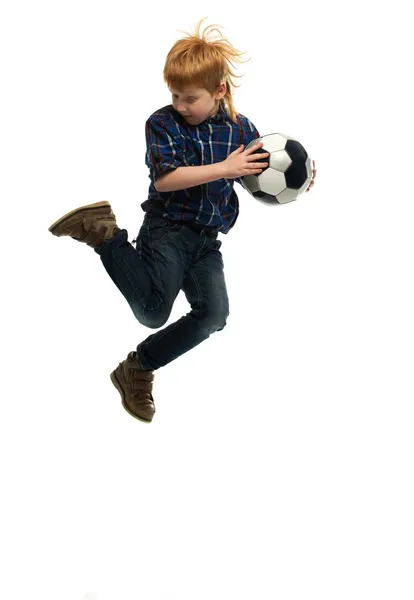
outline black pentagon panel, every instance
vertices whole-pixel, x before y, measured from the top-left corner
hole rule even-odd
[[[262,153],[266,153],[267,151],[262,148],[259,148],[259,149],[252,153],[254,155]]]
[[[304,147],[298,142],[294,140],[288,140],[285,149],[291,158],[293,162],[297,161],[301,161],[305,163],[308,157],[308,155]]]
[[[296,190],[300,189],[304,184],[308,177],[307,174],[306,165],[304,164],[292,163],[288,169],[284,172],[286,183],[286,187]]]
[[[267,153],[265,152],[267,151],[262,148],[261,148],[251,154],[256,157],[256,155]],[[269,162],[270,156],[269,154],[269,156],[261,158],[258,155],[257,158],[257,162],[259,162],[263,160],[265,162]],[[265,166],[264,166],[262,170],[262,173],[266,171],[269,167],[270,169],[269,165]],[[256,174],[259,175],[261,174]]]
[[[285,172],[286,183],[287,187],[296,190],[300,189],[307,179],[308,175],[307,176],[306,162],[308,155],[305,149],[299,142],[292,140],[288,140],[285,150],[287,151],[292,161],[292,163]]]
[[[269,194],[266,193],[262,191],[257,191],[259,192],[254,192],[253,195],[254,197],[260,199],[262,202],[270,204],[279,204],[279,203],[276,196]]]

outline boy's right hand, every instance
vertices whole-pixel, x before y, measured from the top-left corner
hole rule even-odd
[[[248,149],[243,151],[244,146],[242,145],[234,151],[222,162],[224,178],[234,178],[261,173],[264,167],[268,166],[267,162],[258,161],[258,157],[263,158],[269,156],[268,152],[255,155],[252,154],[264,145],[261,142],[254,145]]]

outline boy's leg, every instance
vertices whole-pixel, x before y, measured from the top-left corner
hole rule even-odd
[[[187,271],[191,262],[191,254],[179,238],[179,232],[182,228],[182,224],[175,225],[159,217],[146,217],[137,236],[136,248],[127,240],[127,231],[124,229],[95,249],[108,273],[127,301],[136,318],[144,325],[153,329],[162,327],[169,318],[174,302],[181,288]]]
[[[109,202],[101,201],[74,209],[56,221],[49,227],[49,231],[58,237],[69,236],[92,247],[99,254],[107,272],[126,299],[138,320],[149,328],[159,328],[167,321],[176,297],[179,292],[191,259],[191,254],[186,252],[186,248],[178,248],[171,244],[171,235],[182,228],[182,224],[175,224],[158,217],[150,217],[146,215],[138,236],[137,250],[127,241],[127,231],[119,228]]]
[[[93,247],[99,255],[108,273],[126,299],[137,319],[143,324],[151,328],[159,328],[167,321],[178,293],[182,288],[193,310],[171,325],[146,339],[137,348],[138,360],[145,370],[154,370],[170,362],[208,338],[211,333],[223,329],[228,315],[228,299],[224,278],[222,257],[219,250],[221,243],[216,238],[197,233],[180,223],[172,223],[162,218],[146,215],[138,236],[136,249],[128,242],[126,230],[120,230],[108,202],[104,201],[76,209],[55,222],[49,229],[55,236],[68,235]]]
[[[193,258],[182,286],[187,298],[191,305],[192,311],[177,321],[143,341],[115,370],[111,375],[111,379],[120,393],[124,407],[131,415],[150,423],[155,413],[154,401],[151,393],[153,373],[144,371],[153,371],[170,362],[208,338],[212,332],[219,331],[224,328],[229,311],[227,294],[223,270],[223,263],[220,251],[221,242],[214,239],[208,239],[193,233],[187,227],[181,228],[170,234],[169,252],[173,247],[180,248],[184,252],[189,250]],[[154,234],[155,240],[151,247],[154,255],[158,255],[160,240],[164,235],[159,231]],[[142,240],[137,249],[142,253],[148,250]],[[142,368],[137,369],[137,358]]]
[[[144,368],[154,370],[164,366],[208,338],[211,334],[224,328],[229,312],[229,303],[224,274],[224,266],[220,250],[221,242],[216,239],[195,233],[185,228],[185,236],[194,248],[198,248],[196,259],[192,263],[181,288],[184,292],[192,310],[185,316],[158,332],[145,339],[137,348],[138,359]]]

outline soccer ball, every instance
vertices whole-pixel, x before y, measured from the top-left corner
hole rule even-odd
[[[263,146],[252,154],[256,155],[269,151],[269,156],[262,159],[269,163],[259,175],[248,175],[241,178],[243,186],[254,198],[267,205],[275,205],[288,203],[297,199],[307,188],[312,178],[312,161],[304,148],[296,139],[289,135],[278,133],[273,133],[258,138],[252,141],[247,145],[246,150],[258,143],[263,142]]]

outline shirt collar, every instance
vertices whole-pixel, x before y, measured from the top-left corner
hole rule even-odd
[[[211,120],[213,121],[217,121],[224,120],[227,118],[227,114],[225,109],[221,102],[219,105],[219,108],[216,114],[216,115],[213,116],[208,118],[207,121],[207,122]]]

